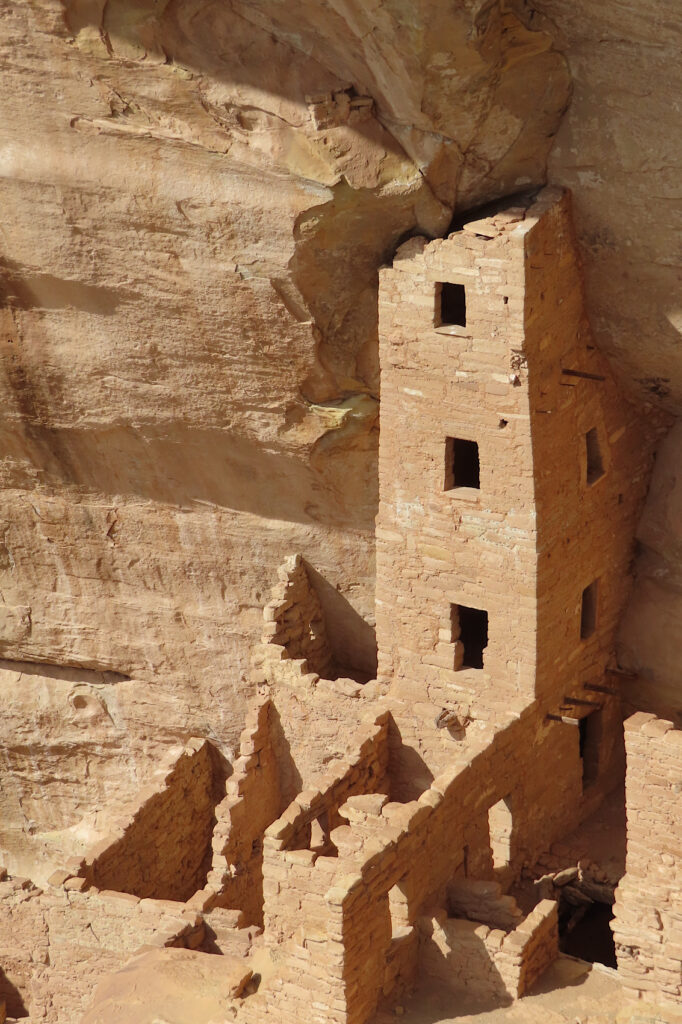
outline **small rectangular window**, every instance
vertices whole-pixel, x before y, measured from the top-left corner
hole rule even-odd
[[[442,282],[437,286],[440,291],[439,326],[466,326],[466,294],[464,285],[447,282]]]
[[[452,642],[462,644],[463,652],[462,668],[483,669],[483,652],[488,644],[488,614],[485,610],[467,607],[462,605],[451,605],[451,620]]]
[[[580,734],[580,756],[582,763],[582,775],[583,791],[597,780],[599,768],[599,750],[601,742],[602,725],[601,712],[595,711],[580,720],[579,726]]]
[[[585,434],[587,473],[587,484],[592,485],[604,475],[604,470],[603,461],[597,428],[592,428]]]
[[[480,471],[479,450],[477,442],[459,438],[446,438],[445,453],[445,473],[444,490],[450,490],[461,487],[480,489]]]
[[[581,604],[580,636],[583,640],[587,639],[593,635],[595,631],[597,622],[598,600],[598,581],[595,581],[583,590]]]

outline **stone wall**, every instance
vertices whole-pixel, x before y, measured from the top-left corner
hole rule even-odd
[[[278,570],[278,582],[272,589],[272,598],[264,609],[264,629],[263,640],[283,647],[288,658],[305,660],[309,670],[323,676],[330,676],[332,667],[332,655],[328,644],[324,615],[318,598],[310,583],[307,571],[300,555],[290,556]]]
[[[429,976],[435,978],[459,995],[472,997],[478,1001],[497,1005],[523,996],[558,955],[558,919],[556,902],[544,899],[516,928],[508,932],[469,920],[449,917],[443,912],[432,918],[419,919],[417,923],[420,935],[419,969]]]
[[[379,461],[380,504],[377,522],[377,627],[380,675],[413,701],[443,699],[454,690],[471,703],[479,717],[493,718],[500,710],[538,699],[546,710],[569,694],[580,698],[584,684],[600,683],[612,655],[617,621],[627,595],[635,524],[644,498],[658,426],[653,420],[643,425],[637,409],[624,400],[606,364],[593,346],[585,314],[579,263],[572,232],[569,195],[548,188],[533,202],[464,225],[463,230],[430,243],[414,237],[399,249],[392,268],[380,272],[380,350],[382,370],[382,432]],[[470,663],[462,609],[486,615],[482,667]],[[475,478],[452,475],[460,443],[477,446]],[[461,288],[460,324],[443,303],[446,288]],[[583,592],[595,582],[593,622],[582,622]]]
[[[125,893],[86,891],[70,888],[74,883],[84,883],[79,879],[41,890],[25,879],[7,877],[0,884],[0,958],[3,967],[0,976],[0,998],[6,999],[9,1016],[26,1016],[52,1024],[78,1021],[90,998],[94,987],[103,974],[120,968],[143,946],[156,947],[192,945],[192,935],[200,935],[201,917],[180,903],[138,898]]]
[[[571,825],[579,813],[581,793],[577,730],[549,720],[540,729],[532,709],[493,735],[482,733],[473,751],[473,739],[418,799],[402,804],[383,797],[351,798],[338,812],[348,824],[329,832],[334,849],[290,849],[325,806],[304,794],[265,835],[265,942],[269,946],[284,944],[278,959],[282,974],[264,996],[277,1019],[292,1024],[310,1009],[310,991],[316,991],[314,1021],[365,1024],[383,999],[397,996],[409,986],[418,966],[417,918],[434,907],[447,907],[451,883],[456,877],[493,878],[493,865],[488,810],[504,796],[510,796],[514,811],[509,863],[513,872],[534,859]],[[563,771],[534,771],[537,764],[565,764]],[[478,903],[482,917],[491,910],[483,897]]]
[[[263,924],[263,835],[268,826],[279,817],[294,795],[284,787],[287,777],[286,766],[278,755],[279,716],[272,701],[266,700],[254,711],[249,713],[241,739],[239,756],[233,765],[233,773],[227,784],[227,795],[216,808],[217,823],[213,833],[213,859],[207,883],[216,893],[215,905],[241,910],[245,922]]]
[[[80,873],[100,889],[109,889],[157,899],[186,900],[205,884],[211,861],[211,840],[215,819],[215,807],[224,791],[224,771],[217,752],[207,740],[192,740],[160,785],[140,794],[140,803],[131,820],[123,826],[119,835],[109,835],[87,853]]]
[[[682,731],[674,729],[672,723],[640,711],[625,723],[627,767],[626,783],[627,831],[626,874],[617,887],[613,926],[619,973],[631,994],[665,1003],[682,1004],[682,866],[680,859],[682,844]]]
[[[319,789],[303,791],[279,819],[266,830],[264,841],[263,888],[265,899],[265,925],[267,941],[274,944],[286,943],[302,928],[325,929],[325,887],[318,884],[321,873],[312,871],[313,865],[321,867],[324,860],[333,860],[332,869],[336,868],[336,856],[330,856],[329,844],[335,845],[341,841],[339,829],[343,832],[345,822],[339,815],[340,810],[353,796],[388,793],[390,786],[388,774],[389,753],[388,740],[388,713],[376,716],[369,712],[364,728],[358,735],[357,757],[352,762],[330,761]]]

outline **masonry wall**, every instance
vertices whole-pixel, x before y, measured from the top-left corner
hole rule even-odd
[[[29,1016],[50,1024],[79,1021],[92,996],[93,990],[103,974],[119,969],[143,946],[183,946],[201,920],[181,904],[139,899],[131,895],[92,890],[84,892],[53,887],[41,891],[26,879],[12,878],[0,881],[0,963],[0,999],[6,999],[9,1016]]]
[[[537,634],[536,695],[547,710],[566,695],[592,698],[584,686],[605,683],[604,673],[613,657],[616,629],[629,594],[635,531],[646,494],[660,423],[629,402],[615,381],[609,366],[594,345],[584,306],[581,271],[574,237],[569,194],[565,193],[559,202],[542,204],[535,222],[524,234],[525,286],[524,343],[519,374],[529,393],[537,523]],[[584,588],[598,580],[594,629],[588,637],[581,637],[581,600]],[[591,430],[596,441],[593,452],[602,469],[588,466],[587,435]]]
[[[558,956],[558,919],[556,902],[544,899],[516,928],[507,932],[472,921],[450,917],[442,913],[433,918],[418,921],[420,935],[419,970],[443,983],[456,993],[485,1004],[498,1005],[522,996]]]
[[[216,891],[215,906],[241,910],[243,923],[263,924],[263,838],[265,831],[287,807],[299,789],[291,782],[292,770],[288,770],[278,713],[273,702],[267,698],[257,710],[249,713],[240,743],[240,756],[233,764],[233,773],[228,781],[226,797],[216,808],[217,821],[213,834],[213,858],[207,884]]]
[[[377,627],[380,675],[413,700],[446,698],[456,692],[474,704],[476,717],[491,720],[507,706],[521,707],[536,697],[548,713],[566,696],[585,698],[585,683],[601,685],[613,647],[615,627],[626,596],[635,524],[645,493],[656,430],[622,398],[605,362],[595,351],[584,312],[580,269],[573,239],[568,194],[548,188],[527,210],[513,208],[434,242],[411,238],[380,277],[380,351],[382,374],[382,432],[379,457],[380,503],[377,525]],[[488,641],[481,668],[458,667],[457,635],[451,622],[451,604],[488,612]],[[447,437],[478,442],[481,488],[446,486]],[[438,326],[441,283],[463,284],[466,294],[466,326]],[[584,588],[599,580],[594,629],[581,638],[581,601]],[[604,472],[596,480],[587,467],[586,435],[593,428]]]
[[[96,887],[160,899],[185,900],[204,885],[211,862],[211,839],[215,818],[215,807],[224,792],[224,773],[217,753],[209,742],[193,740],[168,774],[161,789],[145,794],[137,811],[118,836],[103,840],[91,853],[82,872]]]
[[[663,1003],[682,1004],[682,863],[679,856],[682,845],[682,731],[674,729],[672,723],[638,712],[625,723],[627,767],[626,781],[627,833],[626,873],[617,888],[613,927],[620,976],[632,994]]]
[[[278,570],[278,583],[273,586],[271,598],[264,610],[264,642],[276,644],[284,648],[289,659],[305,659],[309,670],[323,676],[331,674],[332,656],[328,641],[324,616],[318,597],[310,583],[307,571],[300,555],[293,555]]]
[[[321,857],[310,849],[313,839],[313,826],[316,822],[327,842],[335,829],[346,824],[339,816],[339,809],[350,797],[361,794],[388,793],[390,786],[389,776],[388,713],[377,716],[371,715],[363,733],[358,734],[357,756],[352,764],[341,761],[333,762],[328,766],[325,785],[317,791],[306,790],[296,798],[280,818],[267,829],[264,840],[263,887],[265,898],[265,926],[268,943],[282,943],[292,939],[294,934],[312,923],[315,929],[324,928],[324,886],[314,884],[321,874],[313,875],[313,866],[324,861],[337,861],[334,857]],[[331,864],[330,870],[336,871],[337,862]]]
[[[312,849],[286,850],[303,823],[311,822],[319,807],[291,809],[267,833],[265,843],[266,944],[282,943],[281,980],[272,991],[279,1020],[292,1024],[304,1014],[312,1021],[366,1024],[381,1001],[408,987],[418,965],[418,945],[414,925],[418,917],[435,906],[447,906],[449,883],[468,872],[473,878],[494,877],[488,823],[488,808],[505,796],[511,797],[514,824],[511,840],[511,865],[516,871],[524,861],[533,862],[569,824],[578,811],[580,799],[576,729],[550,721],[539,727],[531,710],[494,735],[482,736],[478,750],[440,774],[418,800],[403,804],[379,799],[374,813],[340,807],[340,816],[350,819],[335,856],[317,855]],[[541,772],[531,769],[532,762],[548,763],[554,758],[566,771]],[[402,909],[398,923],[392,915],[391,904],[397,890]],[[316,994],[314,1015],[310,1010],[310,988],[314,983]]]
[[[522,346],[524,266],[520,246],[505,235],[491,240],[465,234],[427,244],[423,239],[412,239],[399,250],[392,268],[381,271],[379,304],[382,386],[381,437],[379,457],[380,501],[377,523],[377,627],[379,675],[416,700],[453,686],[502,706],[514,697],[532,698],[535,663],[535,578],[536,570],[533,466],[527,390],[510,385],[508,346],[513,342]],[[455,651],[451,636],[450,607],[454,602],[489,611],[489,641],[482,670],[454,669]],[[479,441],[481,491],[445,491],[446,437]],[[439,281],[463,281],[467,290],[467,329],[447,334],[434,327]]]

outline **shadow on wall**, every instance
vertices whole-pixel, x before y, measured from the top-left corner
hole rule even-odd
[[[0,1008],[4,1002],[7,1015],[18,1019],[27,1018],[29,1014],[22,995],[19,989],[14,982],[10,980],[4,970],[0,967]],[[1,1020],[5,1020],[4,1015]]]
[[[328,642],[335,664],[337,677],[347,675],[361,683],[375,677],[377,669],[377,647],[375,630],[372,625],[364,620],[346,598],[337,589],[306,561],[304,563],[310,583],[317,596],[324,615]]]
[[[280,795],[279,808],[279,814],[283,813],[289,805],[302,790],[303,786],[302,778],[292,755],[290,743],[286,736],[278,710],[273,702],[270,707],[269,718],[270,740],[275,758]]]
[[[633,589],[620,627],[618,641],[618,660],[621,667],[634,677],[624,683],[624,698],[637,710],[648,711],[673,721],[682,728],[682,692],[679,667],[682,657],[682,424],[678,423],[669,432],[658,449],[646,506],[637,530],[638,545]]]
[[[458,941],[442,946],[437,944],[425,921],[420,934],[420,973],[422,977],[422,995],[417,995],[420,1007],[420,1024],[435,1024],[446,1019],[489,1012],[512,1004],[513,1000],[507,990],[501,974],[491,959],[490,954],[479,934],[480,926],[475,922],[453,920],[445,922],[445,928],[449,925]],[[430,996],[437,995],[437,1006],[433,1008],[433,999],[429,999],[422,1015],[423,987],[427,990]],[[462,979],[462,962],[464,958],[467,966],[467,977]]]
[[[260,443],[228,430],[194,428],[186,424],[160,427],[151,426],[79,429],[49,427],[40,423],[40,410],[33,407],[28,377],[13,381],[12,391],[21,412],[24,432],[31,444],[30,458],[49,484],[60,487],[74,485],[96,492],[152,500],[185,507],[207,504],[274,520],[285,520],[307,524],[313,522],[351,529],[366,529],[371,508],[364,504],[354,507],[352,501],[337,507],[322,501],[312,510],[308,499],[313,487],[314,474],[304,462],[283,451],[267,452]],[[0,432],[0,443],[6,455],[14,455],[20,463],[26,458],[26,442],[9,423]]]
[[[116,839],[99,854],[85,874],[97,888],[130,893],[139,897],[185,901],[205,885],[212,860],[212,836],[216,822],[215,807],[224,796],[228,767],[215,747],[207,741],[201,741],[193,752],[184,752],[167,778],[164,788],[147,799],[138,810],[120,838]]]
[[[418,799],[431,785],[434,780],[434,775],[417,750],[404,742],[395,720],[390,716],[388,732],[390,793],[391,800],[402,803],[406,803]]]
[[[59,278],[49,274],[36,274],[9,258],[0,258],[0,304],[9,308],[51,310],[57,310],[74,308],[83,312],[108,316],[114,314],[121,303],[141,298],[137,293],[120,289],[113,289]]]

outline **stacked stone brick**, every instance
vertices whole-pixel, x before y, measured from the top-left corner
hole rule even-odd
[[[224,769],[217,751],[208,741],[196,739],[189,742],[180,756],[157,785],[151,784],[140,794],[139,803],[130,820],[122,824],[118,834],[110,834],[88,850],[85,856],[70,867],[97,888],[129,893],[141,897],[182,901],[189,899],[205,882],[211,859],[211,840],[215,819],[215,807],[224,791]]]
[[[272,598],[264,610],[264,642],[272,643],[284,648],[289,659],[305,659],[309,670],[323,676],[330,675],[332,659],[327,639],[324,617],[318,598],[311,586],[307,572],[300,556],[296,555],[287,560],[279,571],[279,582],[272,588]]]
[[[572,232],[569,196],[547,189],[530,208],[512,208],[441,240],[410,239],[398,252],[392,268],[381,272],[379,305],[382,384],[379,514],[377,520],[377,630],[380,675],[411,700],[459,691],[481,716],[494,717],[498,709],[523,706],[536,697],[547,710],[568,693],[578,694],[585,682],[601,680],[612,653],[614,630],[626,596],[632,537],[647,483],[654,434],[643,436],[637,411],[624,401],[605,363],[594,348],[585,318],[579,265]],[[488,640],[481,669],[462,667],[450,613],[453,604],[488,612]],[[447,438],[476,442],[480,460],[480,488],[447,486]],[[465,325],[442,325],[439,305],[444,285],[462,286],[466,296]],[[598,622],[590,636],[581,637],[581,599],[585,587],[598,580]],[[594,430],[604,473],[588,480],[587,433]]]
[[[412,238],[399,252],[394,267],[381,273],[380,348],[382,368],[381,500],[377,526],[377,628],[380,682],[388,691],[380,700],[404,746],[407,737],[431,765],[431,783],[415,798],[402,803],[389,795],[406,789],[387,780],[384,799],[357,795],[335,811],[348,822],[315,839],[306,833],[324,802],[322,790],[305,806],[294,804],[265,835],[264,943],[280,947],[280,975],[245,1013],[275,1013],[278,1019],[365,1024],[383,1001],[401,996],[423,961],[416,924],[434,908],[445,908],[453,878],[492,878],[496,870],[508,883],[599,802],[622,773],[622,736],[617,698],[607,676],[618,616],[627,590],[630,547],[650,465],[654,433],[645,434],[589,340],[567,195],[548,190],[530,207],[513,208],[436,243]],[[500,939],[485,920],[484,963],[507,995],[520,996],[556,954],[556,909],[542,904],[535,917],[519,923]],[[283,694],[287,686],[320,687],[305,658],[297,666],[263,649],[258,655],[259,679]],[[458,486],[447,463],[455,439],[478,444],[480,486]],[[482,667],[467,664],[463,609],[486,610],[488,630]],[[510,809],[507,863],[494,866],[489,810],[501,801]],[[474,722],[448,754],[433,738],[443,709]],[[441,304],[445,285],[465,288],[466,321],[444,324]],[[589,776],[581,752],[581,720],[600,715],[599,744]]]
[[[626,873],[616,892],[614,929],[619,973],[628,989],[638,997],[665,1003],[682,1004],[682,731],[674,729],[672,723],[644,713],[638,713],[626,721],[627,774],[626,778],[627,832]]]
[[[438,980],[457,995],[485,1003],[505,1002],[523,996],[558,955],[558,920],[556,902],[544,899],[513,929],[508,931],[466,919],[450,917],[443,911],[433,918],[420,919],[418,925],[420,932],[420,968],[425,974]]]

